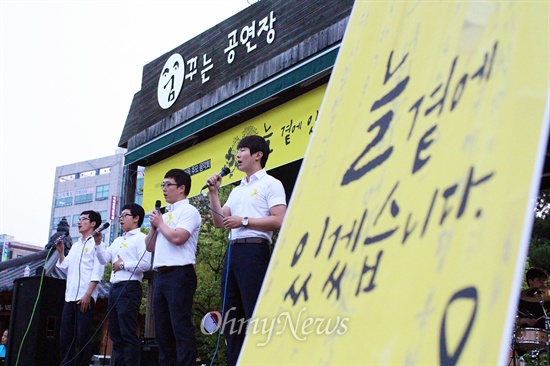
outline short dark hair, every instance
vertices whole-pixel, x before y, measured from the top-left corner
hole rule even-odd
[[[253,154],[259,151],[263,153],[260,163],[262,168],[265,168],[268,158],[270,152],[270,148],[268,143],[263,137],[256,135],[250,135],[242,138],[239,142],[236,149],[245,148],[249,148],[250,154]]]
[[[138,227],[141,227],[143,223],[145,214],[143,207],[138,204],[134,203],[128,203],[123,206],[121,211],[128,210],[129,210],[132,216],[133,217],[139,216],[138,224]]]
[[[537,279],[535,278],[543,279],[547,279],[548,277],[548,273],[543,269],[539,267],[531,267],[526,273],[526,279],[527,281]]]
[[[181,169],[171,169],[165,174],[164,178],[173,178],[178,187],[182,185],[186,186],[184,192],[186,197],[188,196],[191,188],[191,178],[189,174],[185,171]]]
[[[95,229],[99,228],[102,222],[102,220],[101,216],[98,212],[91,210],[86,210],[81,213],[81,215],[88,215],[89,219],[90,219],[90,223],[94,222],[96,223],[95,228]]]

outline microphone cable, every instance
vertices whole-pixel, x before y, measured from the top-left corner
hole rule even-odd
[[[221,339],[221,335],[225,326],[224,322],[226,302],[227,289],[229,269],[230,264],[231,248],[231,244],[232,230],[229,230],[229,242],[226,257],[227,255],[226,264],[227,262],[226,268],[224,289],[223,290],[222,307],[221,322],[220,326],[217,340],[215,350],[210,363],[210,366],[212,366],[218,352]],[[209,210],[223,218],[225,218],[224,215],[216,211],[208,205],[204,199],[201,188],[201,192],[199,194],[203,203]]]
[[[29,321],[29,323],[26,329],[20,344],[19,347],[16,360],[15,365],[16,366],[18,365],[22,349],[27,336],[33,321],[36,310],[40,297],[44,278],[45,274],[45,267],[43,267],[39,285],[37,297],[34,304]],[[45,261],[46,263],[54,246],[52,245],[48,251]],[[64,238],[65,236],[61,237]]]
[[[79,312],[77,301],[80,288],[81,272],[81,265],[84,252],[87,244],[89,240],[95,236],[92,231],[92,234],[86,238],[87,239],[83,242],[83,246],[80,255],[78,269],[78,276],[77,289],[74,302],[75,302],[76,311],[74,313],[74,320],[73,337],[70,344],[68,348],[68,352],[64,358],[61,362],[61,366],[68,364],[76,358],[90,341],[85,344],[85,346],[81,346],[79,351],[69,360],[65,362],[66,357],[69,355],[77,337],[78,319],[78,310]],[[93,265],[92,270],[93,272]]]

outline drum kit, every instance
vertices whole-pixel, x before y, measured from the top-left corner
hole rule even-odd
[[[539,324],[544,322],[543,328],[521,326],[516,328],[512,337],[511,348],[511,355],[509,365],[518,366],[523,365],[524,357],[518,358],[518,355],[522,356],[529,355],[533,365],[550,365],[550,344],[549,340],[550,330],[550,288],[543,287],[539,288],[531,288],[521,291],[520,304],[516,321],[518,318],[528,318],[536,320]],[[536,314],[544,314],[537,319],[529,309],[521,304],[527,305],[531,305],[531,309],[537,309]]]

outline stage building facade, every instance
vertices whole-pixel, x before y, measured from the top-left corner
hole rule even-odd
[[[143,193],[143,205],[147,212],[152,210],[157,199],[163,199],[160,187],[165,172],[172,168],[182,168],[191,174],[193,183],[190,196],[196,196],[209,176],[227,166],[231,172],[224,180],[224,184],[237,183],[244,175],[236,169],[236,145],[243,136],[254,134],[262,135],[269,141],[271,152],[266,169],[284,183],[289,199],[317,118],[324,94],[353,5],[353,0],[296,1],[271,0],[258,2],[154,60],[143,67],[141,90],[134,95],[126,122],[118,146],[127,149],[124,165],[126,181],[123,190],[122,202],[132,202]],[[143,188],[138,187],[136,178],[140,169],[144,170]]]

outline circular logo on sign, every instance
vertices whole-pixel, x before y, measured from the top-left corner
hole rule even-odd
[[[164,109],[170,108],[175,102],[182,88],[184,79],[184,61],[181,55],[176,53],[170,56],[170,57],[166,62],[160,74],[157,92],[158,101],[160,106]]]

